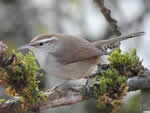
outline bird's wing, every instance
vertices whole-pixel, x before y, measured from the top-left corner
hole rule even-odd
[[[60,41],[64,43],[62,44],[66,46],[59,51],[62,51],[54,55],[56,56],[56,57],[59,61],[60,62],[64,64],[68,64],[77,62],[90,59],[94,57],[100,56],[103,55],[103,52],[101,51],[97,48],[91,43],[86,40],[79,38],[78,38],[72,36],[68,36],[63,37],[68,39],[64,41],[65,40]]]

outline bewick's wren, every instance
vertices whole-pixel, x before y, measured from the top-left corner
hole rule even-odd
[[[24,48],[29,48],[34,54],[42,68],[48,73],[48,75],[60,77],[66,80],[71,79],[77,79],[91,75],[96,66],[99,62],[99,59],[101,56],[107,54],[105,50],[113,44],[114,44],[126,39],[135,37],[140,36],[144,34],[144,32],[139,32],[127,36],[123,36],[116,38],[108,40],[105,40],[97,41],[93,43],[88,42],[87,40],[69,35],[59,34],[42,34],[37,36],[32,39],[30,43],[25,46],[21,47],[21,49]]]

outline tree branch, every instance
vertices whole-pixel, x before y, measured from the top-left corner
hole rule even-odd
[[[133,77],[128,79],[127,82],[127,86],[128,86],[130,91],[141,89],[144,89],[142,90],[146,89],[150,89],[150,71],[149,70],[145,70],[145,73],[144,71],[143,76],[139,77]]]
[[[104,0],[93,0],[96,2],[100,9],[105,18],[111,26],[112,29],[114,33],[118,36],[122,35],[121,34],[121,33],[117,25],[117,21],[113,18],[111,16],[111,11],[107,8],[104,6]]]
[[[88,96],[86,96],[91,94],[91,90],[89,90],[89,86],[85,87],[85,84],[81,85],[82,81],[81,82],[79,85],[79,87],[78,84],[76,84],[76,88],[78,86],[78,88],[78,90],[67,89],[67,90],[58,91],[57,88],[49,91],[48,91],[44,93],[48,96],[48,100],[44,103],[41,103],[40,101],[39,105],[36,106],[40,108],[40,112],[41,111],[51,108],[62,106],[71,105],[82,101],[88,99],[92,97]],[[127,86],[128,86],[130,91],[141,89],[150,89],[150,79],[149,74],[150,76],[150,71],[146,70],[143,75],[144,76],[138,77],[134,77],[127,80]],[[0,113],[17,113],[18,110],[20,113],[24,112],[21,107],[21,103],[19,97],[15,97],[11,99],[10,99],[5,102],[0,104]],[[33,106],[33,107],[28,110],[31,110],[35,108],[36,107],[35,106]],[[57,87],[62,87],[62,85],[61,85]]]
[[[56,89],[49,91],[45,92],[45,93],[48,97],[47,101],[44,103],[40,103],[39,105],[35,106],[34,106],[28,110],[33,110],[36,106],[36,108],[39,107],[40,111],[47,110],[45,109],[56,107],[68,105],[71,105],[79,102],[84,100],[85,99],[83,95],[79,92],[70,90],[63,92],[65,91],[58,91]],[[24,111],[21,107],[21,102],[19,98],[20,97],[15,97],[11,99],[10,99],[5,102],[0,104],[0,113],[18,113],[19,110],[19,113],[23,113]]]

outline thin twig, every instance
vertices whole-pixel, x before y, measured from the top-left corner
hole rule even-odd
[[[94,0],[97,4],[99,7],[105,18],[111,26],[111,27],[113,31],[117,36],[121,36],[121,33],[118,26],[117,25],[117,21],[113,18],[111,16],[111,11],[107,8],[104,6],[104,1],[102,0]]]

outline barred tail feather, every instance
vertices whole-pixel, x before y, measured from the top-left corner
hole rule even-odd
[[[125,36],[121,36],[115,39],[118,39],[120,41],[132,38],[142,36],[146,33],[144,32],[139,32],[131,34]]]
[[[142,36],[146,33],[144,32],[138,32],[136,33],[131,34],[123,36],[122,36],[115,38],[114,38],[107,40],[103,40],[97,41],[93,43],[95,47],[99,48],[100,49],[104,47],[105,49],[109,48],[113,48],[113,45],[116,45],[114,44],[124,40],[136,37]]]

